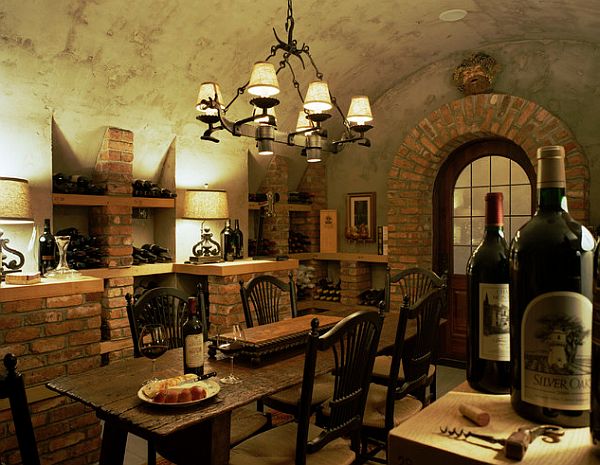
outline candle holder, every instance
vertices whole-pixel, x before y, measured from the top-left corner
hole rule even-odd
[[[70,269],[67,260],[67,250],[70,240],[70,236],[55,236],[57,247],[59,254],[59,261],[57,267],[53,270],[49,271],[46,275],[47,278],[56,279],[62,279],[64,280],[77,278],[81,273],[76,270]]]

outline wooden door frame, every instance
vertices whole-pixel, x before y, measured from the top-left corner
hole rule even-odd
[[[461,280],[463,275],[454,275],[453,271],[454,267],[452,255],[453,237],[452,221],[453,211],[453,191],[458,177],[465,167],[479,158],[495,155],[508,158],[519,164],[528,176],[532,190],[531,201],[531,209],[533,213],[536,202],[535,189],[536,175],[535,170],[526,152],[521,147],[511,140],[503,138],[483,138],[470,141],[458,147],[451,152],[439,170],[434,183],[433,194],[433,209],[432,228],[434,240],[432,246],[432,268],[439,273],[447,271],[448,281],[448,309],[447,313],[448,323],[445,328],[443,340],[442,358],[451,363],[457,361],[457,351],[453,349],[462,339],[462,335],[456,337],[456,323],[452,319],[453,300],[454,296],[452,289],[456,279]]]

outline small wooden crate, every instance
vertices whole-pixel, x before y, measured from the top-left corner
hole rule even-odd
[[[320,210],[320,253],[337,253],[337,210]]]

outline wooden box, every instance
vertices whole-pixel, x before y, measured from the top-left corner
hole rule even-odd
[[[337,210],[320,210],[320,253],[337,253]]]

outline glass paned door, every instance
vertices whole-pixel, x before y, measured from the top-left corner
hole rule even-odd
[[[504,219],[505,223],[504,227],[507,243],[511,240],[515,233],[531,217],[531,186],[527,175],[521,166],[513,160],[502,156],[493,155],[480,158],[467,165],[460,173],[456,181],[453,194],[453,213],[452,217],[453,237],[453,274],[465,274],[467,262],[470,256],[483,237],[485,222],[485,195],[489,192],[503,192]]]

